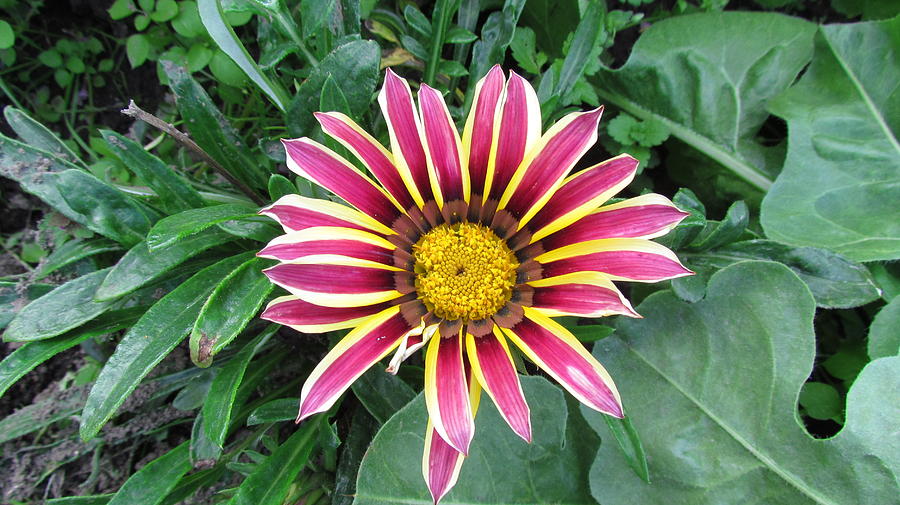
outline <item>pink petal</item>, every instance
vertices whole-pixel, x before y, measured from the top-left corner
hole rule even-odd
[[[470,114],[468,118],[462,140],[464,151],[468,152],[468,166],[473,194],[484,195],[484,190],[495,124],[495,117],[503,90],[505,81],[502,69],[496,64],[476,86],[475,96]]]
[[[372,305],[356,307],[326,307],[313,304],[292,296],[284,296],[276,299],[269,303],[259,318],[286,325],[305,333],[316,333],[354,327],[360,324],[367,318],[391,306],[389,302]]]
[[[467,455],[470,442],[474,435],[474,418],[471,406],[466,372],[463,357],[461,335],[445,338],[435,335],[429,344],[426,356],[425,397],[429,415],[437,431],[444,440],[459,452]]]
[[[493,174],[487,174],[490,181],[489,193],[491,198],[499,199],[505,190],[528,150],[534,145],[540,135],[541,125],[541,115],[539,103],[532,87],[525,79],[512,72],[507,83],[498,132]]]
[[[338,255],[372,261],[388,265],[394,265],[394,254],[396,247],[386,240],[378,236],[357,229],[334,227],[314,227],[280,236],[272,240],[257,256],[275,259],[283,261],[289,261],[309,256],[324,255]]]
[[[623,417],[620,398],[614,384],[606,371],[570,332],[554,321],[531,308],[525,308],[525,319],[507,331],[510,337],[527,356],[551,376],[580,401],[591,408],[616,417]]]
[[[413,197],[420,206],[433,199],[422,137],[422,127],[412,97],[408,83],[394,73],[391,69],[387,69],[383,88],[379,96],[379,102],[388,127],[395,164],[400,172],[409,174],[410,180],[408,187]]]
[[[602,274],[594,272],[579,272],[571,274],[537,281],[530,284],[534,287],[532,306],[547,315],[552,316],[570,315],[584,317],[602,317],[615,314],[620,314],[632,317],[639,317],[618,289]]]
[[[468,183],[465,179],[468,175],[463,169],[459,136],[455,126],[452,121],[443,98],[437,90],[423,84],[420,89],[418,94],[422,120],[425,134],[425,142],[433,170],[434,181],[432,187],[439,205],[456,200],[468,200]]]
[[[414,202],[400,174],[394,164],[390,153],[376,140],[348,117],[338,112],[323,113],[319,112],[315,114],[324,132],[336,139],[362,161],[367,168],[404,210],[411,208]]]
[[[529,407],[526,402],[513,362],[502,333],[495,327],[494,332],[481,337],[467,336],[467,349],[470,363],[478,380],[493,400],[499,411],[514,432],[530,444],[532,438]]]
[[[381,223],[390,227],[400,214],[396,206],[389,200],[381,188],[377,186],[348,162],[329,149],[309,139],[282,140],[286,150],[288,167],[299,175],[327,189],[342,198],[362,212],[374,218]]]
[[[465,456],[448,444],[444,440],[434,429],[430,421],[427,428],[425,443],[425,451],[423,457],[423,475],[433,499],[435,505],[449,492],[456,482]]]
[[[528,224],[528,228],[535,231],[532,240],[537,240],[574,222],[588,214],[625,187],[633,178],[639,162],[629,155],[622,155],[593,166],[569,177],[559,189],[555,191],[546,204]]]
[[[600,208],[561,230],[541,239],[544,249],[549,250],[580,242],[610,238],[653,238],[663,235],[672,229],[689,214],[678,209],[662,196],[654,194],[649,194]]]
[[[674,254],[663,246],[646,240],[634,239],[607,239],[580,243],[544,253],[535,259],[543,265],[542,277],[553,277],[581,271],[593,271],[605,273],[611,280],[619,280],[643,282],[655,282],[688,275],[693,273],[682,265]]]
[[[276,220],[288,231],[297,231],[312,227],[327,226],[349,228],[370,231],[382,234],[392,234],[391,230],[368,216],[348,206],[325,200],[308,198],[298,195],[286,195],[271,205],[262,209],[259,214],[266,215]]]
[[[399,311],[399,306],[393,306],[374,316],[353,330],[334,347],[317,366],[306,380],[301,392],[300,408],[297,420],[299,422],[314,414],[328,410],[348,387],[371,366],[389,353],[399,342],[402,335],[410,329]]]
[[[597,127],[602,111],[602,107],[589,112],[570,114],[549,130],[533,149],[517,172],[500,201],[500,208],[505,208],[524,224],[539,210],[575,164],[595,142],[597,137]]]

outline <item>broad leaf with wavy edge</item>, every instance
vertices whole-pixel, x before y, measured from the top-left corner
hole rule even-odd
[[[723,12],[674,17],[654,24],[636,43],[626,64],[620,69],[603,68],[594,82],[599,96],[606,103],[611,103],[642,119],[654,119],[663,122],[674,136],[702,152],[754,186],[766,191],[772,184],[770,170],[766,169],[764,148],[752,139],[768,116],[765,108],[767,101],[788,87],[810,58],[815,25],[804,20],[773,13]]]
[[[800,388],[811,371],[816,352],[812,322],[816,304],[803,282],[787,268],[777,263],[749,261],[727,267],[712,277],[705,300],[693,304],[682,302],[670,290],[649,296],[637,309],[645,319],[621,321],[614,336],[598,343],[594,350],[617,380],[628,412],[642,438],[650,464],[651,485],[643,482],[633,473],[614,444],[603,444],[591,471],[592,495],[605,505],[642,503],[691,504],[844,505],[898,503],[897,472],[900,467],[900,412],[895,396],[900,387],[900,358],[884,358],[870,363],[857,379],[848,396],[845,428],[831,440],[812,439],[799,423],[796,404]],[[601,419],[588,418],[603,438],[608,432]]]
[[[812,65],[801,80],[770,104],[772,111],[788,122],[789,146],[784,169],[762,204],[761,222],[768,236],[786,243],[830,248],[856,261],[900,259],[900,145],[896,136],[900,124],[900,22],[899,17],[887,21],[821,26]]]

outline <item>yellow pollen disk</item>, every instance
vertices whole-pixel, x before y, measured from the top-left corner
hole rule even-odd
[[[488,228],[479,224],[465,222],[456,224],[444,224],[434,228],[420,238],[413,248],[418,296],[435,315],[446,320],[480,320],[491,316],[504,306],[511,297],[519,264],[515,256],[505,243]]]

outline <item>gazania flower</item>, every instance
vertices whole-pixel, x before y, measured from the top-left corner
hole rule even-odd
[[[461,138],[440,93],[424,84],[419,88],[417,109],[407,82],[388,70],[379,100],[390,134],[390,152],[343,113],[316,113],[322,128],[357,158],[374,180],[332,150],[308,138],[284,140],[288,167],[351,205],[290,195],[261,210],[284,226],[286,234],[274,240],[258,254],[281,262],[264,273],[291,294],[272,301],[261,317],[310,333],[352,328],[313,371],[302,388],[298,421],[329,409],[350,384],[376,362],[392,354],[389,372],[418,350],[425,348],[425,396],[429,417],[423,463],[424,477],[436,503],[454,484],[474,434],[474,418],[483,388],[511,428],[526,441],[532,440],[529,412],[510,353],[511,343],[585,405],[608,415],[623,417],[619,395],[610,376],[573,335],[550,317],[566,315],[594,317],[616,314],[639,317],[612,281],[654,282],[691,274],[670,250],[649,240],[669,232],[685,215],[661,195],[651,194],[600,206],[632,181],[638,161],[625,154],[569,175],[576,163],[595,142],[602,109],[569,114],[542,135],[538,100],[529,82],[512,72],[508,81],[496,66],[477,84],[475,100]]]

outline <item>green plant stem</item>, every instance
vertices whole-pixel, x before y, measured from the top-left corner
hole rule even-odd
[[[24,110],[24,108],[20,102],[16,98],[6,84],[4,79],[0,76],[0,88],[13,104],[16,108]]]

